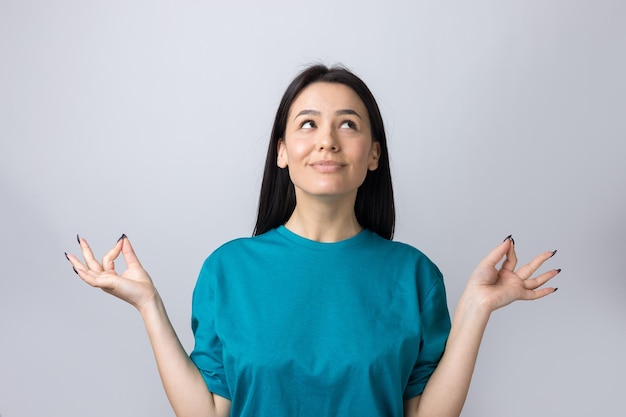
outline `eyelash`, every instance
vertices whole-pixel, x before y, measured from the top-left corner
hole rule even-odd
[[[305,120],[300,124],[300,128],[303,129],[315,128],[316,126],[315,122],[312,120]],[[346,124],[348,125],[348,128],[353,129],[357,129],[357,125],[354,121],[350,120],[346,120],[340,123],[340,127]],[[304,127],[308,124],[310,124],[310,126],[308,127]]]

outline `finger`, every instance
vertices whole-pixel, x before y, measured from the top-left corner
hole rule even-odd
[[[509,245],[504,262],[503,263],[501,269],[509,271],[514,271],[518,261],[517,256],[515,250],[514,239],[510,236],[504,241],[509,243]]]
[[[561,269],[555,269],[544,273],[535,278],[524,280],[524,287],[527,289],[534,290],[542,286],[561,272]]]
[[[71,264],[75,271],[77,269],[75,268],[87,269],[87,268],[75,255],[66,252],[65,255],[66,258]]]
[[[126,235],[123,235],[121,239],[122,244],[122,253],[125,262],[128,268],[134,267],[135,268],[142,268],[141,264],[138,259],[130,242]]]
[[[87,270],[79,267],[75,267],[74,269],[78,276],[85,282],[91,286],[102,289],[106,291],[110,291],[114,289],[117,284],[117,276],[113,274],[99,272],[95,272],[91,270]]]
[[[114,267],[114,262],[117,258],[121,252],[123,243],[122,240],[126,235],[122,235],[118,240],[113,248],[103,257],[102,264],[104,271],[114,271],[115,265]]]
[[[532,290],[526,291],[524,294],[523,300],[536,300],[544,297],[557,291],[557,288],[540,288],[542,289]]]
[[[509,245],[511,244],[509,236],[504,241],[493,249],[479,264],[479,266],[484,267],[494,267],[504,258],[507,253],[509,249]]]
[[[519,268],[516,273],[519,277],[523,279],[527,279],[531,277],[547,260],[551,258],[555,255],[557,251],[551,251],[545,252],[539,255],[534,258],[527,264]]]
[[[84,260],[85,258],[85,263],[88,269],[96,271],[102,271],[103,269],[99,262],[95,258],[91,249],[87,241],[83,238],[77,235],[77,237],[83,256]]]

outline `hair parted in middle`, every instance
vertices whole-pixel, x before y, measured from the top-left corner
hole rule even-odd
[[[277,167],[278,142],[284,138],[288,117],[292,104],[299,94],[309,85],[316,82],[340,83],[352,89],[359,97],[367,109],[371,128],[372,140],[380,143],[380,154],[377,170],[368,171],[364,182],[358,189],[355,204],[355,213],[357,220],[361,226],[374,232],[386,239],[392,239],[395,225],[395,210],[387,143],[382,117],[375,98],[367,86],[360,78],[344,67],[340,66],[329,67],[319,64],[308,67],[295,77],[286,90],[277,109],[266,158],[254,235],[262,234],[285,223],[294,211],[296,203],[295,189],[289,175],[288,169]]]

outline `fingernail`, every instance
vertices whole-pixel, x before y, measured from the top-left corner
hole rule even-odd
[[[561,272],[562,270],[563,269],[559,268],[555,271],[557,271],[557,274]]]
[[[513,235],[509,235],[502,241],[504,242],[508,239],[510,239],[513,244],[515,244],[515,242],[512,236]]]
[[[64,252],[66,258],[69,262],[69,258],[67,252]]]
[[[556,292],[558,290],[558,286],[556,289],[555,287],[553,292]]]
[[[80,238],[78,233],[77,235],[77,240],[80,245]]]
[[[116,241],[118,242],[123,239],[127,237],[125,234],[122,234],[118,240]]]
[[[553,250],[555,251],[552,251],[552,256],[551,254],[550,258],[554,256],[557,252],[557,250]]]
[[[75,273],[78,274],[78,272],[75,267],[72,267]]]

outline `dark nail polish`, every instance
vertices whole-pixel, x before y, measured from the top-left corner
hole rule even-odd
[[[557,252],[557,250],[555,250],[551,253],[553,254],[549,257],[553,257]]]
[[[508,240],[509,238],[514,246],[515,242],[512,236],[513,235],[508,235],[503,241],[503,242],[507,240],[507,238]]]
[[[67,252],[64,252],[66,258],[69,262],[69,258]]]
[[[78,233],[77,235],[77,240],[80,245],[80,238]]]
[[[121,239],[122,241],[125,237],[126,238],[128,237],[124,234],[123,233],[117,241],[118,243]]]
[[[555,271],[557,271],[557,274],[561,272],[562,270],[563,269],[559,268]]]
[[[75,273],[78,274],[78,272],[75,267],[72,267]]]
[[[553,292],[556,292],[558,290],[558,286],[556,289],[555,287]]]

